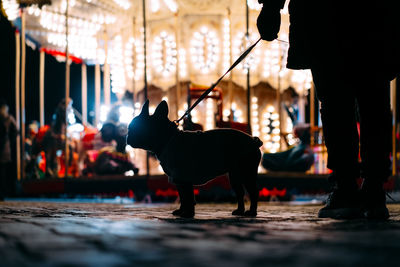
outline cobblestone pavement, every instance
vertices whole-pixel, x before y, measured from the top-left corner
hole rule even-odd
[[[390,205],[391,219],[387,222],[371,222],[363,220],[343,221],[316,218],[316,213],[320,206],[296,206],[285,204],[273,204],[261,203],[258,218],[233,218],[230,213],[234,206],[230,204],[198,204],[196,219],[176,219],[169,213],[177,205],[111,204],[93,204],[26,202],[2,202],[0,206],[0,266],[191,266],[321,266],[400,266],[400,204]]]

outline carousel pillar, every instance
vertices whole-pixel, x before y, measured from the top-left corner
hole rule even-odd
[[[393,120],[392,131],[392,174],[393,176],[397,175],[397,158],[396,139],[397,119],[397,79],[395,79],[391,81],[391,89],[392,109],[392,115]]]
[[[146,0],[142,0],[143,10],[143,30],[144,28],[143,35],[144,39],[143,37],[144,43],[143,41],[144,55],[144,101],[148,100],[148,93],[147,74],[147,34],[146,15]],[[149,154],[147,151],[146,156],[146,174],[148,177],[150,173],[149,164]]]
[[[26,65],[26,56],[25,33],[25,27],[26,21],[25,10],[21,8],[21,85],[20,101],[21,115],[21,153],[22,157],[21,168],[21,176],[22,180],[25,177],[24,172],[24,168],[25,150],[24,146],[25,140],[25,128],[26,124],[25,117],[25,79],[26,69],[25,71]]]
[[[45,68],[45,53],[43,49],[41,49],[40,52],[40,72],[39,89],[39,93],[40,105],[39,103],[40,109],[40,125],[41,127],[45,125],[44,110],[44,88]]]
[[[298,109],[299,113],[298,120],[299,123],[305,123],[305,108],[304,91],[304,87],[303,89],[299,96],[298,105]]]
[[[99,122],[100,116],[100,96],[101,98],[100,92],[101,80],[100,65],[97,63],[96,62],[95,69],[95,127],[96,125],[96,128],[100,121]]]
[[[176,85],[176,99],[175,104],[176,108],[175,109],[176,113],[175,116],[177,117],[179,116],[178,113],[181,96],[181,92],[180,79],[179,75],[180,75],[179,69],[180,63],[179,57],[180,39],[179,31],[180,27],[179,22],[179,12],[178,10],[175,14],[175,29],[176,49],[177,53],[176,60],[176,71],[175,75]]]
[[[146,15],[146,0],[144,0],[142,1],[143,7],[143,31],[144,29],[143,34],[144,35],[143,42],[144,60],[144,97],[146,101],[148,98],[148,90],[147,71],[147,34]]]
[[[311,144],[314,145],[315,143],[314,137],[315,117],[315,84],[313,83],[311,84],[310,93],[310,103],[309,101],[310,109],[310,120],[311,138]]]
[[[309,102],[310,108],[310,125],[312,129],[315,125],[315,86],[313,82],[312,85],[310,89],[310,104]]]
[[[69,161],[69,152],[68,131],[68,114],[67,109],[69,101],[70,89],[70,74],[69,53],[69,42],[68,38],[69,32],[69,27],[68,23],[69,17],[68,13],[69,5],[69,0],[66,0],[65,22],[65,30],[66,28],[65,35],[66,46],[65,51],[66,56],[65,67],[65,133],[64,131],[65,139],[65,155],[64,153],[65,159],[65,173],[64,177],[66,178],[68,177]]]
[[[250,66],[249,64],[247,71],[246,79],[247,99],[247,116],[248,130],[249,134],[251,130],[251,107],[250,102],[251,98],[251,94],[250,89],[251,91],[250,84]],[[245,36],[247,42],[249,39],[249,9],[248,0],[244,0],[246,1],[246,31]]]
[[[15,103],[15,115],[16,123],[17,127],[20,127],[20,121],[21,123],[20,116],[20,34],[17,30],[15,33],[16,50],[15,67],[15,91],[16,93],[15,98],[16,96]],[[16,157],[17,163],[17,179],[20,180],[21,178],[21,139],[19,135],[17,135],[16,140]]]
[[[132,81],[133,83],[133,101],[136,102],[137,102],[137,94],[136,75],[136,62],[137,58],[136,49],[136,17],[134,17],[133,20],[133,27],[132,25],[133,30],[132,34],[133,38],[135,41],[134,45],[132,46],[133,64],[132,62],[133,66],[134,73]]]
[[[228,11],[229,31],[229,64],[231,67],[233,63],[232,44],[232,20],[231,11],[229,7],[227,10]],[[228,93],[229,91],[229,104],[230,112],[232,112],[233,92],[233,72],[232,70],[229,74]],[[232,119],[233,121],[233,114],[232,114],[229,119],[230,120]]]
[[[81,77],[82,75],[81,82],[81,94],[82,104],[81,102],[82,108],[82,123],[83,125],[87,125],[87,70],[86,65],[83,61],[81,68]]]
[[[279,66],[280,68],[278,73],[278,77],[277,96],[277,109],[279,117],[279,137],[280,135],[279,144],[279,151],[282,151],[282,144],[284,143],[282,139],[282,137],[284,137],[283,133],[282,129],[283,130],[282,102],[281,85],[281,74],[283,66],[282,64],[283,54],[282,48],[280,44],[279,45]]]
[[[281,72],[281,68],[280,71],[278,73],[278,77],[277,96],[277,110],[279,117],[279,137],[280,135],[279,144],[279,150],[277,151],[282,151],[282,139],[283,135],[282,130],[282,114],[281,101],[282,103],[281,94],[281,78],[280,76]]]
[[[107,31],[105,28],[104,33],[104,47],[105,57],[104,66],[103,81],[104,97],[104,101],[105,105],[109,106],[111,102],[110,99],[111,99],[110,92],[110,73],[108,61],[108,38]]]

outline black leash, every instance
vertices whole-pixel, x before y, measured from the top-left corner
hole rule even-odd
[[[186,111],[179,119],[174,121],[177,125],[178,125],[180,121],[184,119],[184,117],[188,115],[208,94],[216,87],[223,78],[241,62],[252,50],[259,42],[261,39],[260,37],[256,42],[246,49],[243,53],[232,65],[218,80],[214,83],[198,98],[194,104],[189,107]]]

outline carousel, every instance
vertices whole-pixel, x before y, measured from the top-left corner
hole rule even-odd
[[[16,88],[17,121],[21,126],[21,140],[26,140],[27,127],[24,122],[25,84],[25,44],[34,39],[40,52],[40,101],[37,106],[40,111],[39,123],[42,130],[45,125],[44,93],[46,89],[45,79],[44,54],[50,54],[65,65],[65,98],[60,117],[66,127],[60,127],[61,140],[56,151],[48,151],[43,145],[35,159],[35,163],[49,166],[50,154],[58,159],[51,173],[58,177],[72,176],[78,177],[96,174],[94,163],[105,152],[128,164],[118,172],[124,175],[155,175],[163,173],[156,159],[144,151],[135,150],[130,147],[118,148],[118,136],[107,135],[105,127],[111,123],[117,128],[112,131],[124,134],[124,128],[139,111],[145,100],[150,99],[150,113],[164,99],[170,106],[170,120],[178,119],[199,96],[203,92],[222,75],[243,52],[259,38],[256,26],[256,19],[261,8],[257,0],[207,0],[201,1],[186,0],[2,0],[3,8],[7,17],[19,30],[15,32],[16,38],[16,74],[18,81]],[[297,124],[309,122],[311,131],[311,144],[316,162],[308,172],[315,173],[326,173],[326,154],[323,143],[311,75],[309,71],[285,69],[288,44],[289,19],[286,6],[282,14],[282,25],[278,39],[272,42],[261,41],[245,59],[223,79],[213,91],[190,114],[190,120],[195,129],[235,128],[259,137],[263,142],[262,152],[272,153],[287,150],[299,142],[292,128]],[[70,62],[81,64],[81,112],[77,112],[70,100]],[[87,79],[87,66],[95,66],[94,80],[95,94],[95,110],[88,110]],[[19,141],[18,146],[18,178],[27,177],[24,147]],[[88,120],[89,112],[94,112],[94,120]],[[38,134],[43,139],[47,135],[39,130]],[[107,151],[105,143],[115,148]],[[101,134],[109,138],[99,140]],[[42,172],[47,172],[48,166],[42,168]],[[266,171],[261,166],[259,172]]]

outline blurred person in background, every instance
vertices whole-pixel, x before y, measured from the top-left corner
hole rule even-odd
[[[13,195],[15,190],[15,179],[14,175],[11,170],[12,156],[11,145],[17,136],[18,132],[15,120],[13,116],[8,113],[9,109],[8,105],[4,100],[0,100],[0,201],[5,199],[4,197]]]

